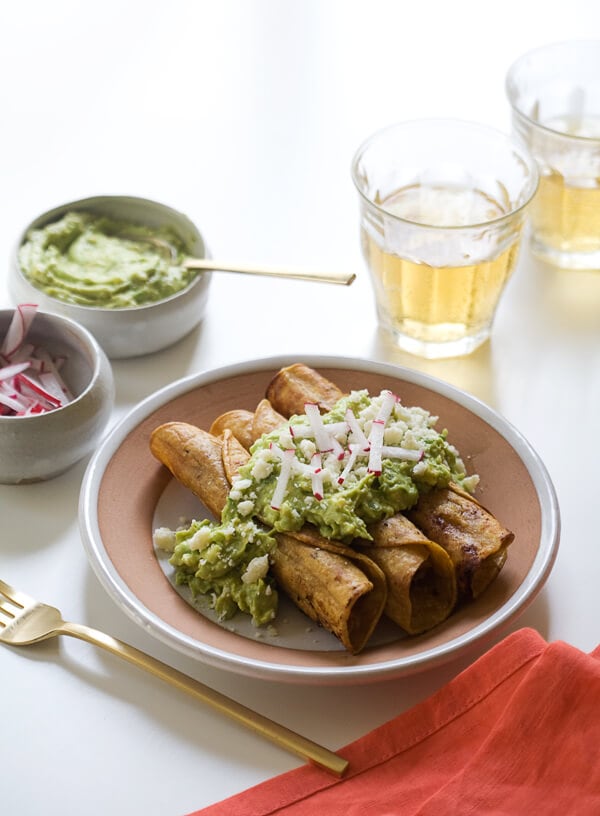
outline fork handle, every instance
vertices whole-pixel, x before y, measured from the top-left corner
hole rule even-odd
[[[59,634],[68,635],[92,643],[138,667],[143,669],[196,698],[247,727],[285,749],[339,777],[343,776],[348,766],[348,761],[325,748],[250,709],[130,645],[102,632],[81,624],[66,622],[59,628]]]

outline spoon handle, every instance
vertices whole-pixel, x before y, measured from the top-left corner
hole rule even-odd
[[[208,258],[188,258],[184,263],[186,268],[194,270],[207,270],[286,278],[291,278],[345,285],[351,284],[356,278],[355,273],[345,272],[327,272],[314,270],[288,269],[261,267],[256,267],[245,265],[226,263]]]

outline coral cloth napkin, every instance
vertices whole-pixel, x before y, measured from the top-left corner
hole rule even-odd
[[[521,629],[499,643],[434,695],[338,752],[351,762],[346,776],[340,780],[308,764],[188,816],[360,816],[555,816],[600,816],[600,646],[589,656],[563,642],[546,643],[533,629]]]

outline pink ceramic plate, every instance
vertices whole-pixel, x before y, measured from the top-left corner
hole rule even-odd
[[[249,675],[294,681],[342,683],[385,678],[415,672],[453,658],[511,621],[533,600],[548,576],[556,556],[560,525],[556,496],[545,467],[525,439],[498,414],[469,395],[429,376],[393,365],[339,357],[271,358],[235,365],[189,377],[160,390],[137,406],[110,434],[89,464],[83,483],[80,502],[80,523],[85,546],[94,570],[108,593],[139,625],[172,647],[213,665]],[[409,639],[391,625],[382,624],[369,647],[356,657],[346,653],[333,637],[313,626],[310,621],[285,602],[274,631],[257,632],[241,614],[224,625],[212,620],[209,612],[199,612],[173,584],[171,567],[153,549],[152,534],[156,525],[177,526],[182,516],[201,515],[203,507],[171,478],[150,453],[148,442],[152,429],[169,420],[187,421],[207,429],[218,415],[233,408],[255,409],[273,375],[283,366],[299,360],[313,366],[345,390],[367,388],[373,394],[387,387],[399,394],[406,405],[419,405],[439,417],[438,427],[449,429],[449,439],[461,452],[469,470],[481,476],[477,498],[516,534],[504,570],[481,598],[456,612],[443,624],[427,634]]]

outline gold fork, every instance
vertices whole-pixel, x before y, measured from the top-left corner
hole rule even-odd
[[[0,641],[14,646],[29,645],[60,635],[72,636],[96,645],[153,674],[225,714],[281,747],[322,768],[339,777],[343,776],[349,763],[342,757],[278,724],[133,647],[106,634],[84,625],[64,621],[60,612],[57,608],[38,602],[0,580]]]

